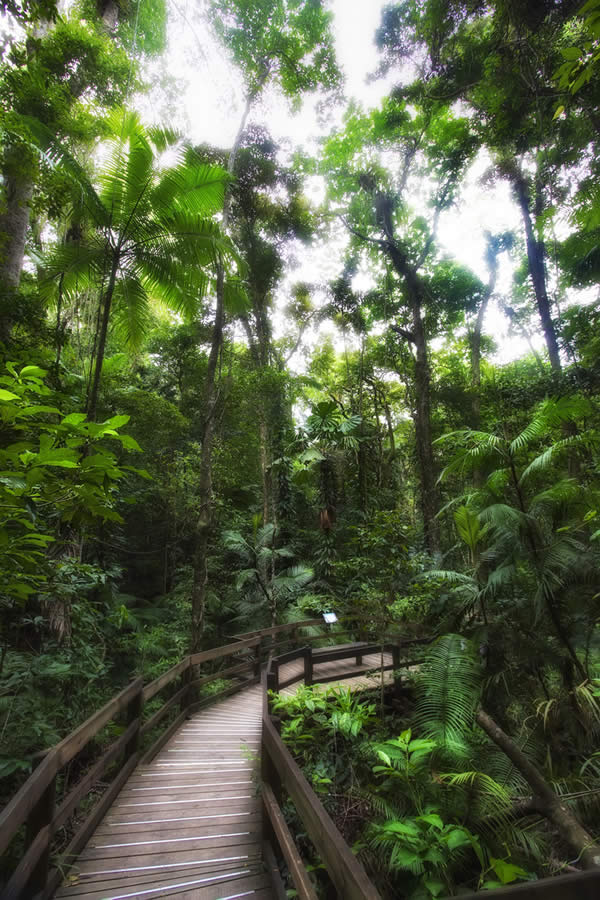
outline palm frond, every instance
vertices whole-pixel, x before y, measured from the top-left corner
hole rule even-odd
[[[147,331],[151,320],[148,294],[140,280],[133,275],[129,275],[119,280],[115,294],[115,301],[113,309],[114,324],[117,331],[121,333],[125,341],[134,349],[138,350]]]
[[[436,740],[441,747],[456,755],[463,755],[467,747],[466,737],[471,731],[482,684],[482,672],[480,660],[471,642],[460,635],[450,634],[440,638],[429,648],[421,668],[416,707],[416,721],[423,734]]]

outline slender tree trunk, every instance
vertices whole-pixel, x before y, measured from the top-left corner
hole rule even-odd
[[[262,483],[263,505],[263,524],[267,524],[271,520],[273,512],[272,481],[270,469],[270,448],[269,431],[267,421],[267,415],[264,407],[264,403],[259,401],[260,407],[258,412],[259,420],[260,462]]]
[[[213,526],[212,467],[212,454],[216,424],[216,407],[218,396],[216,379],[217,365],[223,341],[225,272],[223,262],[219,261],[217,265],[215,318],[212,332],[211,345],[204,388],[204,409],[205,413],[201,452],[199,487],[199,512],[195,550],[193,558],[193,581],[191,597],[191,652],[197,652],[201,644],[204,626],[204,615],[208,583],[208,570],[207,565],[209,541]],[[248,97],[239,127],[228,160],[228,174],[233,175],[237,155],[248,116],[256,93]],[[227,234],[231,196],[227,187],[225,193],[222,223],[222,231]],[[263,86],[261,82],[256,92]]]
[[[494,291],[497,279],[498,267],[496,255],[490,253],[489,259],[490,263],[489,279],[485,294],[479,308],[472,336],[471,347],[471,375],[472,397],[472,414],[473,428],[479,431],[481,423],[481,343],[484,321],[489,301]]]
[[[480,709],[476,715],[476,721],[496,745],[502,750],[524,777],[533,791],[535,807],[553,823],[561,836],[579,857],[584,868],[600,868],[600,846],[581,824],[575,815],[554,791],[539,771],[516,744],[484,710]]]
[[[402,247],[395,239],[390,204],[382,203],[380,207],[382,212],[382,225],[387,238],[383,246],[392,264],[404,283],[412,320],[412,332],[404,335],[415,345],[415,394],[414,413],[416,444],[420,481],[420,493],[425,545],[431,555],[439,555],[441,547],[439,523],[436,518],[441,506],[441,498],[436,476],[431,423],[431,378],[428,349],[422,314],[424,294],[424,288],[417,270],[409,261]]]
[[[515,175],[513,181],[525,228],[527,252],[530,276],[533,284],[536,301],[551,365],[553,371],[561,371],[560,355],[556,333],[552,319],[550,304],[547,291],[545,263],[545,250],[543,242],[536,239],[532,219],[529,192],[524,178],[520,173]]]
[[[87,405],[87,414],[91,422],[96,420],[98,398],[100,381],[110,318],[111,307],[119,264],[119,253],[114,251],[108,285],[101,299],[101,314],[100,327],[95,356],[93,378]]]
[[[421,504],[425,545],[432,555],[440,552],[440,534],[437,516],[441,505],[441,500],[436,475],[431,424],[431,381],[428,350],[422,317],[420,294],[416,292],[411,298],[413,333],[416,352],[415,363],[415,429],[417,456],[419,467],[421,491]]]

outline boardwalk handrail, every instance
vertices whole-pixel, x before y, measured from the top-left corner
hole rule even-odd
[[[338,830],[282,740],[271,719],[267,700],[267,677],[265,672],[262,680],[264,691],[261,758],[263,786],[267,786],[266,799],[263,803],[266,819],[277,836],[277,828],[280,821],[280,797],[282,785],[293,802],[309,837],[317,850],[340,897],[346,900],[379,900],[380,895]],[[294,879],[294,886],[300,900],[312,900],[314,893],[304,867],[295,860],[295,866],[288,858],[289,844],[280,842],[280,846]]]
[[[323,624],[315,618],[246,634],[228,645],[189,655],[147,685],[138,677],[54,747],[36,756],[42,761],[0,814],[0,853],[4,852],[20,828],[26,823],[25,852],[1,894],[0,900],[48,900],[64,878],[64,868],[82,849],[138,763],[149,761],[193,710],[259,680],[262,672],[263,696],[262,767],[265,846],[269,848],[269,838],[280,847],[300,900],[316,900],[316,893],[281,812],[281,791],[284,787],[294,803],[308,835],[320,855],[340,898],[351,900],[378,900],[379,894],[332,821],[283,742],[268,709],[268,687],[280,688],[303,678],[312,684],[314,664],[354,657],[358,664],[375,647],[392,653],[392,664],[383,665],[383,669],[396,669],[415,663],[400,659],[402,650],[431,640],[414,638],[401,640],[389,634],[372,645],[366,642],[315,649],[305,643],[311,635],[302,637],[303,647],[273,657],[273,650],[285,643],[290,631],[297,640],[299,628]],[[526,900],[555,897],[559,900],[590,900],[598,894],[600,872],[585,872],[557,878],[547,878],[498,891],[496,896]],[[125,715],[124,731],[108,746],[75,786],[66,791],[57,807],[55,798],[57,777],[97,736],[106,725]],[[49,871],[51,841],[56,831],[67,823],[90,790],[120,759],[122,763],[106,790],[73,837],[58,867]],[[195,698],[195,690],[229,675],[243,679],[206,700]],[[140,756],[140,740],[153,734],[168,713],[178,705],[180,713]],[[278,667],[300,656],[304,661],[303,671],[280,684]],[[177,688],[144,723],[144,704],[155,699],[168,686]],[[196,667],[211,662],[217,664],[229,659],[228,665],[194,679]],[[356,668],[331,676],[338,680],[356,675]],[[321,637],[340,637],[339,631]]]
[[[339,636],[327,628],[320,617],[289,623],[239,635],[229,644],[187,656],[147,685],[138,677],[54,747],[34,756],[37,768],[0,813],[0,854],[4,853],[22,826],[26,825],[24,853],[0,896],[0,900],[15,900],[20,897],[50,898],[61,881],[65,870],[82,849],[137,764],[150,762],[190,713],[204,705],[242,688],[260,677],[262,663],[283,647],[299,640],[299,630],[321,626],[320,640]],[[57,780],[64,768],[91,745],[103,728],[125,716],[124,731],[108,746],[74,786],[56,804]],[[50,857],[53,838],[59,828],[67,825],[95,784],[106,776],[120,760],[122,764],[113,775],[105,791],[63,851],[57,868],[50,870]],[[195,698],[195,692],[220,678],[239,677],[250,676],[203,701]],[[195,679],[193,675],[197,667],[210,662],[218,664],[229,658],[232,664]],[[145,707],[169,686],[171,695],[144,720]],[[310,666],[314,651],[305,646],[301,653],[305,659],[305,678],[311,683]],[[165,727],[164,721],[176,708],[179,714]],[[142,756],[140,742],[149,743]],[[310,635],[301,638],[305,644]]]
[[[260,674],[262,633],[258,632],[252,636],[244,636],[229,644],[187,656],[147,685],[138,677],[56,745],[33,758],[40,763],[0,813],[0,856],[5,852],[22,826],[26,824],[25,851],[0,894],[0,900],[37,897],[41,900],[51,897],[64,877],[64,868],[82,849],[137,764],[149,762],[188,715],[208,701],[195,699],[194,691],[224,677],[250,675],[245,679],[209,699],[209,703],[256,681]],[[124,730],[106,749],[77,783],[56,804],[56,783],[61,771],[90,745],[105,726],[125,715]],[[74,814],[86,795],[120,759],[122,763],[109,785],[61,855],[61,865],[50,872],[50,854],[53,836]],[[180,685],[148,719],[144,722],[144,706],[179,679]],[[206,663],[218,663],[232,657],[234,664],[194,679],[193,670]],[[152,743],[151,736],[176,706],[180,713]],[[278,628],[276,635],[284,634],[304,623],[292,623]],[[142,756],[140,752],[140,740],[150,739],[150,745]]]
[[[354,856],[284,744],[277,729],[278,720],[271,717],[268,692],[304,679],[306,684],[312,684],[313,665],[317,662],[355,657],[368,652],[372,647],[356,644],[321,653],[309,647],[271,659],[262,676],[263,693],[262,781],[268,788],[268,802],[264,802],[265,819],[274,835],[278,837],[276,821],[280,813],[281,786],[286,787],[309,837],[318,851],[341,900],[377,900],[380,895]],[[492,896],[502,900],[593,900],[600,896],[600,870],[587,870],[571,874],[542,878],[535,881],[506,886],[493,891]],[[308,875],[300,859],[288,860],[289,848],[279,843],[293,879],[299,900],[314,900],[314,893],[304,888]],[[433,638],[399,640],[382,646],[393,655],[393,665],[383,666],[384,670],[410,666],[417,661],[400,661],[401,648],[432,642]],[[279,685],[279,667],[301,655],[304,659],[304,669]],[[318,683],[355,677],[355,671],[349,670],[328,678],[317,678]],[[478,897],[481,893],[465,894],[465,900]],[[293,848],[293,839],[290,834],[289,839]],[[380,672],[382,667],[373,667]]]

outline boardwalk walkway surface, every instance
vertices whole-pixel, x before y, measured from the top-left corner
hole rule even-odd
[[[261,687],[257,684],[188,718],[149,766],[137,766],[104,820],[100,824],[56,897],[68,900],[158,900],[162,898],[194,900],[272,899],[271,880],[262,861],[261,806],[257,778],[257,762],[261,736]]]
[[[150,764],[137,766],[55,896],[61,900],[159,900],[163,898],[193,900],[270,900],[275,897],[262,854],[262,829],[258,761],[261,739],[262,686],[256,684],[189,717]],[[380,654],[369,654],[359,668],[349,659],[315,665],[315,681],[358,669],[359,676],[339,682],[340,686],[356,689],[380,685],[381,674],[366,675],[365,669],[381,665]],[[285,678],[301,673],[301,662],[295,661],[281,668]],[[282,692],[289,695],[297,689],[297,683]],[[336,687],[339,683],[331,682],[325,687]]]

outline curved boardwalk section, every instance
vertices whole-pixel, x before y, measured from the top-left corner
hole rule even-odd
[[[250,900],[272,900],[271,881],[262,860],[261,806],[257,783],[261,730],[261,696],[259,684],[207,708],[186,721],[149,765],[137,767],[78,859],[78,863],[55,896],[67,900],[158,900],[165,897],[192,900],[232,900],[246,897]]]

